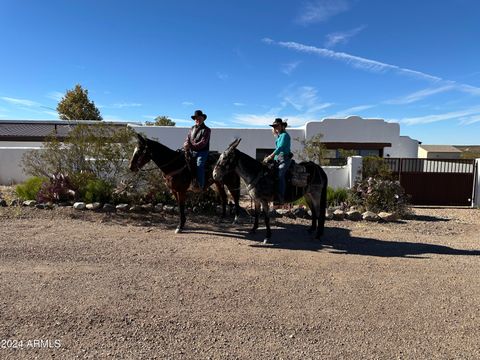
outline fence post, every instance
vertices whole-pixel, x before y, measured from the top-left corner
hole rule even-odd
[[[351,156],[353,157],[348,157],[347,162],[347,164],[349,168],[349,188],[352,188],[357,180],[361,180],[362,178],[362,157],[360,156]]]
[[[478,159],[475,159],[475,163],[474,184],[474,196],[472,200],[472,205],[475,207],[480,207],[480,158],[476,158]]]

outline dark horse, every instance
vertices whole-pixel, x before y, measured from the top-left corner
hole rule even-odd
[[[178,233],[182,231],[186,222],[185,209],[185,203],[187,190],[191,184],[192,176],[191,170],[183,151],[175,151],[153,140],[147,139],[137,133],[138,140],[138,144],[135,149],[129,165],[130,170],[135,172],[139,170],[151,160],[158,166],[163,173],[164,178],[168,187],[175,197],[177,201],[180,212],[180,222],[175,232]],[[240,179],[234,172],[226,173],[222,181],[214,181],[212,177],[212,167],[219,158],[219,154],[211,152],[206,165],[206,189],[214,183],[222,201],[222,217],[225,217],[226,213],[227,196],[223,184],[226,185],[235,202],[235,224],[238,220],[239,213]]]
[[[258,161],[236,149],[241,139],[237,139],[222,153],[215,166],[213,176],[215,180],[220,181],[225,175],[233,170],[244,180],[247,185],[247,189],[255,204],[255,214],[254,225],[250,232],[254,233],[257,230],[260,204],[265,215],[266,234],[265,243],[271,238],[271,232],[269,218],[269,202],[274,200],[277,188],[275,178],[271,170],[264,164]],[[328,181],[327,176],[323,169],[313,162],[303,162],[299,164],[303,166],[308,174],[307,186],[304,188],[297,188],[288,184],[285,194],[285,198],[286,202],[291,202],[296,200],[302,196],[304,196],[312,214],[312,224],[308,232],[316,232],[315,238],[318,239],[323,235],[326,209],[326,193]]]

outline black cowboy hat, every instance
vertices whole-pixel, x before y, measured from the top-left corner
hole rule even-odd
[[[204,119],[205,120],[207,119],[207,115],[202,112],[202,110],[196,110],[194,114],[190,117],[194,120],[197,116],[202,116]]]
[[[287,122],[284,121],[280,118],[276,118],[273,123],[268,126],[275,127],[281,125],[285,126],[286,128],[287,126]]]

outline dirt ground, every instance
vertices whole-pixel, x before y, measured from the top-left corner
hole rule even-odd
[[[274,220],[272,245],[262,245],[264,227],[256,235],[248,236],[249,219],[243,219],[243,224],[218,223],[210,217],[189,218],[187,233],[174,234],[176,220],[173,216],[108,214],[76,211],[69,209],[42,210],[21,208],[0,208],[0,359],[34,358],[79,359],[119,358],[124,359],[449,359],[479,359],[480,353],[480,209],[415,209],[415,218],[397,223],[377,223],[327,221],[323,242],[311,241],[305,230],[308,221],[285,219]]]

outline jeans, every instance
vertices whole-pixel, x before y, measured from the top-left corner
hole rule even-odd
[[[210,151],[206,150],[205,151],[193,152],[193,156],[196,158],[197,170],[197,180],[200,187],[203,188],[205,185],[205,166],[208,156],[209,152]]]
[[[283,202],[286,188],[286,184],[285,175],[289,167],[291,162],[291,158],[286,158],[282,157],[278,162],[278,173],[279,179],[278,186],[279,196],[279,200]]]

